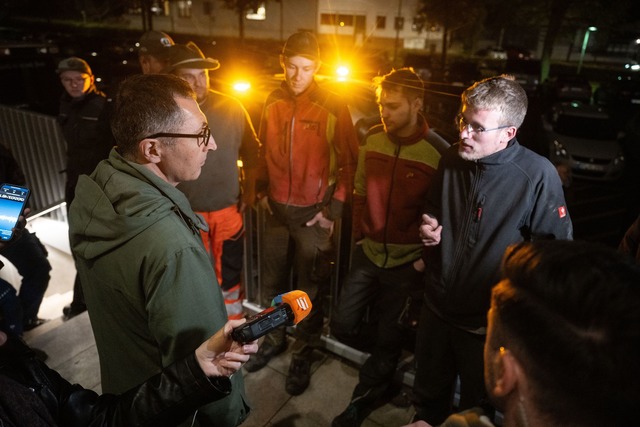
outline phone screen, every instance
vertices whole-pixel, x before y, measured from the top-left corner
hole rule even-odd
[[[25,187],[9,184],[2,184],[0,187],[0,240],[5,241],[10,240],[13,235],[13,229],[17,223],[20,216],[27,202],[29,195],[29,189]]]

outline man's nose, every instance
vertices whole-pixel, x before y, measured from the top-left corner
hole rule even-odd
[[[205,148],[206,148],[206,151],[211,150],[215,150],[217,149],[217,145],[213,136],[211,135],[209,139],[209,141]]]

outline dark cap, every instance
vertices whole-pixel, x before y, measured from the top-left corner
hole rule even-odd
[[[171,72],[177,69],[184,68],[205,69],[214,70],[219,68],[220,64],[218,60],[211,58],[206,58],[203,53],[194,42],[190,41],[185,45],[176,45],[171,48],[170,64],[166,71],[167,72]]]
[[[318,60],[320,56],[318,43],[316,38],[312,33],[305,31],[300,31],[290,36],[286,42],[283,49],[282,54],[285,57],[302,56],[314,60]]]
[[[165,59],[169,57],[171,48],[175,43],[169,35],[160,31],[146,31],[141,37],[139,41],[139,49],[140,53],[148,54]]]
[[[87,74],[92,75],[91,69],[87,62],[80,58],[76,57],[70,57],[61,61],[58,65],[56,72],[59,74],[65,71],[75,71]]]

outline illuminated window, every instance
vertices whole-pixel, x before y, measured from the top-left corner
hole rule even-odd
[[[338,19],[336,14],[321,14],[321,25],[336,25]]]
[[[321,14],[320,21],[321,25],[327,25],[343,27],[354,27],[354,22],[357,17],[353,15],[341,14]]]
[[[178,11],[178,16],[182,18],[190,18],[192,15],[192,2],[191,0],[188,0],[184,1],[177,1],[176,3]]]
[[[246,18],[249,20],[265,20],[266,18],[266,13],[265,2],[261,2],[258,6],[257,8],[246,14]]]

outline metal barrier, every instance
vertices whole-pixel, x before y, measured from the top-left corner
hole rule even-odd
[[[60,129],[55,117],[0,105],[0,144],[10,149],[25,175],[27,183],[31,190],[30,206],[34,214],[47,211],[51,218],[60,221],[66,221],[66,209],[59,209],[64,199],[65,176],[61,172],[65,168],[66,156],[66,145]]]
[[[57,221],[68,222],[64,201],[65,176],[62,172],[65,167],[66,157],[66,143],[54,117],[0,105],[0,142],[11,150],[26,176],[28,184],[32,191],[32,209],[34,216],[47,215]],[[264,223],[263,212],[248,209],[245,213],[245,255],[243,271],[246,298],[243,304],[247,310],[253,312],[261,311],[260,255],[266,243],[261,240]],[[335,297],[339,294],[341,280],[348,270],[351,247],[350,228],[343,225],[340,221],[336,221],[334,232],[334,240],[336,251],[336,262],[332,276],[330,299],[327,303],[329,320]],[[321,337],[326,350],[360,365],[366,360],[367,354],[341,343],[326,333]],[[400,362],[398,376],[407,386],[413,383],[413,374],[405,369],[411,364],[412,356]],[[350,223],[350,215],[343,220]]]

